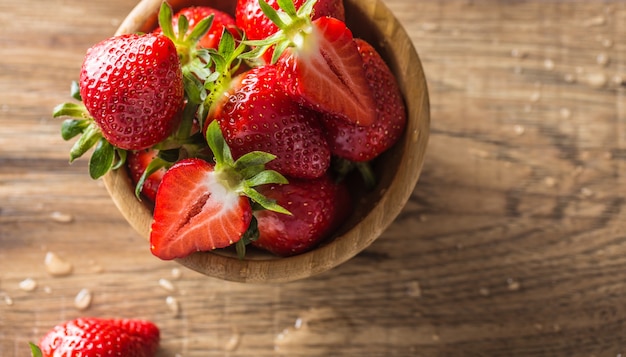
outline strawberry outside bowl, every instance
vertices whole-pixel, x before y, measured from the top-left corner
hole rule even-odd
[[[371,245],[395,219],[402,210],[413,191],[421,172],[429,135],[430,115],[427,85],[421,62],[411,40],[401,25],[381,0],[344,0],[347,24],[355,36],[367,40],[376,48],[396,76],[407,106],[407,123],[404,135],[395,145],[372,163],[377,179],[376,187],[372,190],[359,190],[354,192],[355,208],[350,218],[328,239],[312,251],[291,257],[278,257],[253,248],[249,248],[244,259],[239,259],[233,249],[220,249],[208,252],[198,252],[176,261],[183,266],[208,276],[231,281],[253,283],[279,283],[303,279],[329,270],[345,262]],[[149,239],[153,208],[136,199],[134,193],[134,186],[126,169],[118,169],[110,172],[103,177],[104,184],[114,202],[124,217],[141,236]],[[157,16],[162,0],[141,0],[129,14],[117,30],[116,34],[143,32],[148,32],[157,27]],[[174,11],[193,5],[207,5],[234,15],[235,0],[168,0]]]

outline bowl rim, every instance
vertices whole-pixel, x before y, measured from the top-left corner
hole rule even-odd
[[[418,181],[422,168],[430,131],[430,107],[427,83],[420,58],[406,30],[381,0],[344,0],[347,14],[349,8],[365,12],[374,12],[377,19],[387,19],[386,23],[377,26],[376,30],[382,37],[378,46],[382,46],[390,52],[396,52],[395,60],[400,62],[389,66],[396,71],[401,71],[405,80],[399,82],[407,107],[407,124],[403,140],[395,145],[400,145],[403,153],[400,163],[387,188],[381,192],[378,200],[358,223],[332,240],[331,244],[324,244],[311,251],[291,257],[259,260],[238,258],[210,252],[199,252],[175,261],[188,268],[211,277],[230,281],[252,283],[282,283],[307,278],[329,270],[347,261],[372,244],[397,217],[410,197]],[[111,171],[103,177],[104,184],[115,205],[130,225],[142,236],[149,239],[152,211],[135,198],[133,185],[125,169]],[[141,0],[131,11],[118,28],[114,35],[136,32],[149,21],[153,21],[163,0]],[[408,79],[416,83],[417,97],[409,97]],[[198,3],[198,0],[187,0],[186,3]]]

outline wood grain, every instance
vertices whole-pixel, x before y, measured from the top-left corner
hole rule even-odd
[[[183,269],[181,278],[171,276],[175,263],[157,261],[148,254],[146,242],[124,221],[101,183],[89,180],[84,160],[67,165],[69,146],[58,137],[59,122],[50,118],[51,107],[68,99],[68,81],[76,77],[85,48],[114,32],[135,3],[119,1],[27,1],[20,3],[0,2],[0,294],[0,357],[27,356],[26,342],[37,339],[56,322],[81,315],[140,317],[153,319],[162,329],[163,341],[159,356],[610,356],[626,355],[626,274],[625,184],[626,170],[626,42],[626,3],[622,1],[552,1],[384,0],[410,35],[423,63],[431,96],[432,130],[422,177],[400,216],[368,249],[335,269],[300,282],[263,285],[224,282]],[[74,274],[61,278],[48,276],[42,264],[46,251],[54,251],[74,264]],[[91,289],[94,297],[90,309],[80,312],[73,307],[73,298],[82,287]],[[19,283],[30,276],[39,283],[34,291],[21,291]],[[177,298],[181,309],[175,317],[165,302],[168,295]],[[66,224],[50,218],[53,212],[69,214],[74,220]],[[157,280],[170,279],[176,290],[166,291]]]

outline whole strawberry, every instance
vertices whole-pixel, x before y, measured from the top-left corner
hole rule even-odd
[[[276,79],[277,72],[275,65],[265,65],[248,71],[234,81],[227,101],[215,109],[213,118],[218,121],[234,157],[238,158],[251,151],[262,151],[275,155],[276,159],[267,164],[268,168],[273,169],[287,176],[302,178],[314,178],[322,176],[327,170],[330,164],[330,151],[319,121],[319,114],[293,101],[282,89]]]
[[[323,117],[322,122],[325,127],[331,151],[334,155],[351,161],[360,162],[370,161],[391,147],[403,134],[406,124],[406,110],[402,95],[396,81],[395,77],[378,52],[367,41],[360,39],[354,39],[362,58],[368,84],[374,94],[376,109],[376,118],[371,126],[361,126],[346,122],[327,115]]]
[[[151,322],[143,320],[123,319],[110,319],[89,317],[67,321],[56,326],[43,337],[37,346],[32,346],[34,356],[53,357],[85,357],[108,356],[141,357],[154,357],[158,349],[160,338],[159,328]]]
[[[164,140],[176,129],[184,99],[184,87],[181,66],[174,42],[165,36],[152,34],[139,35],[135,34],[126,34],[107,39],[95,45],[88,50],[81,68],[79,84],[81,97],[88,112],[93,118],[108,142],[117,148],[129,150],[139,150],[147,148]]]
[[[266,185],[259,188],[259,192],[291,212],[290,216],[266,210],[254,212],[258,222],[259,237],[251,244],[280,256],[290,256],[303,253],[312,249],[331,234],[345,221],[352,211],[352,202],[345,183],[337,183],[328,175],[312,180],[299,180],[293,179],[287,184],[280,184]]]
[[[53,117],[67,117],[62,126],[61,135],[66,141],[79,136],[70,151],[70,163],[94,148],[89,163],[89,175],[95,179],[123,166],[128,151],[152,148],[169,151],[168,157],[176,156],[176,149],[181,155],[188,149],[183,147],[200,141],[193,138],[194,133],[192,129],[196,118],[195,110],[199,105],[205,92],[198,79],[210,72],[206,67],[208,52],[196,45],[210,28],[212,18],[198,19],[188,35],[185,27],[186,21],[179,22],[182,35],[175,35],[172,23],[172,8],[167,2],[163,2],[158,17],[163,34],[148,34],[144,35],[130,34],[111,37],[91,47],[85,56],[80,74],[80,82],[72,83],[71,96],[78,102],[68,102],[55,106]]]
[[[217,49],[219,43],[224,30],[229,31],[233,37],[238,39],[241,37],[234,18],[229,14],[221,11],[209,6],[194,6],[183,8],[174,14],[171,22],[173,27],[174,33],[178,38],[179,21],[183,15],[188,23],[188,34],[203,20],[213,15],[211,26],[203,37],[198,41],[197,46],[204,48],[210,48]],[[154,31],[155,35],[162,33],[161,26]]]
[[[157,191],[163,176],[167,170],[168,163],[158,158],[158,151],[152,148],[136,151],[128,151],[127,162],[130,177],[134,184],[138,186],[137,189],[153,204],[156,198]]]

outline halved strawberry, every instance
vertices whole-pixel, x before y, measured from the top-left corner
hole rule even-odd
[[[371,126],[360,126],[337,120],[331,116],[324,116],[322,122],[326,129],[328,140],[332,154],[352,161],[361,162],[370,161],[391,147],[403,134],[406,124],[406,109],[402,95],[398,87],[396,79],[386,63],[372,46],[363,39],[354,39],[363,60],[368,83],[375,97],[376,111],[376,119]]]
[[[226,141],[230,147],[234,157],[238,158],[251,151],[259,150],[275,155],[276,159],[268,163],[267,167],[291,177],[314,178],[322,176],[327,170],[330,164],[330,151],[320,123],[319,114],[298,104],[285,94],[276,80],[276,67],[272,65],[265,65],[250,70],[234,80],[227,100],[215,109],[213,116],[219,123]]]
[[[172,166],[164,175],[156,197],[150,236],[151,250],[154,255],[165,260],[181,258],[198,251],[206,251],[229,246],[240,241],[248,229],[252,218],[252,209],[249,197],[264,208],[274,210],[283,214],[288,212],[257,192],[253,187],[259,185],[271,183],[287,183],[286,179],[275,171],[265,170],[264,165],[274,158],[271,154],[256,152],[250,153],[233,162],[230,151],[224,141],[217,122],[213,122],[207,129],[207,140],[215,156],[215,164],[195,158],[181,160]]]
[[[371,125],[376,117],[374,99],[366,79],[361,58],[351,32],[343,21],[330,17],[322,17],[311,21],[311,13],[316,0],[307,0],[297,11],[291,0],[277,0],[281,10],[275,10],[263,0],[258,1],[266,16],[281,29],[267,39],[245,42],[257,47],[243,58],[257,58],[274,45],[275,47],[272,63],[276,62],[278,73],[277,79],[285,91],[297,101],[315,110],[329,114],[358,125]]]
[[[214,165],[200,159],[185,159],[173,165],[164,176],[157,196],[151,233],[151,251],[157,256],[165,260],[183,257],[195,251],[206,251],[229,246],[239,240],[248,228],[252,215],[250,203],[247,197],[241,196],[230,187],[228,181],[223,178],[220,172],[216,172]]]
[[[235,16],[236,23],[245,33],[248,40],[262,40],[276,33],[279,29],[263,12],[258,0],[237,0]],[[343,0],[318,0],[313,7],[312,15],[312,19],[329,16],[345,21],[345,12]],[[270,63],[273,51],[270,48],[262,57],[265,63]],[[268,0],[267,4],[278,11],[279,7],[277,0]],[[294,5],[297,9],[304,4],[305,0],[294,0]]]
[[[317,179],[311,180],[290,180],[289,184],[273,184],[260,187],[259,191],[268,198],[272,199],[290,211],[292,215],[286,215],[266,210],[254,212],[258,222],[259,238],[251,244],[280,256],[290,256],[303,253],[312,249],[331,234],[345,221],[352,211],[352,202],[346,186],[344,182],[338,183],[327,174]]]

